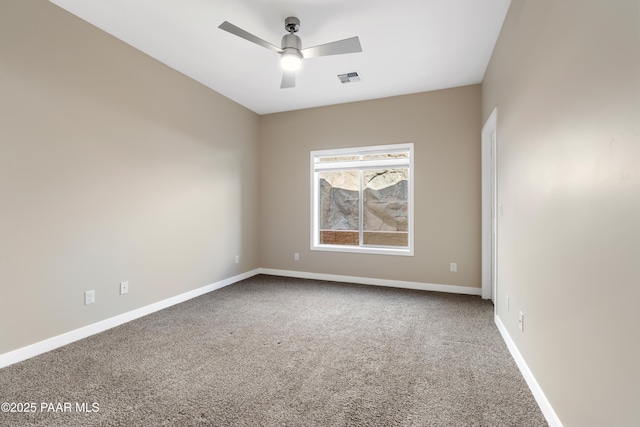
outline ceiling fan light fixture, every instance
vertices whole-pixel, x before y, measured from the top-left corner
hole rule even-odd
[[[302,64],[302,54],[298,51],[294,49],[290,48],[286,48],[281,55],[280,61],[282,68],[287,71],[296,71],[300,69]]]

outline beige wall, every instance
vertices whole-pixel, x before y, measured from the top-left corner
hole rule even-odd
[[[0,265],[0,354],[258,267],[257,244],[257,168],[258,116],[45,1],[4,0],[0,1]],[[96,290],[96,304],[83,306],[83,291]],[[130,294],[118,296],[119,281],[129,280]],[[241,254],[241,263],[235,264],[234,255]]]
[[[640,295],[640,3],[636,0],[513,0],[483,83],[483,119],[487,119],[493,108],[498,107],[499,202],[504,204],[504,216],[499,219],[499,274],[498,313],[565,427],[637,426],[640,421],[640,336],[638,319]],[[525,314],[525,332],[520,332],[517,326],[518,309]],[[509,294],[511,310],[506,312],[505,296]]]
[[[260,116],[260,266],[266,268],[439,284],[480,287],[480,85],[460,88]],[[413,142],[415,146],[415,253],[414,257],[310,251],[310,150]],[[458,273],[449,272],[449,262],[458,262]],[[294,261],[294,252],[300,252],[300,261]]]

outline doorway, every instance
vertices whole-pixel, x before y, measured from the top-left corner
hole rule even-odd
[[[482,298],[492,300],[495,308],[497,304],[497,186],[497,108],[494,109],[482,129],[481,138],[482,180],[481,178],[482,196]]]

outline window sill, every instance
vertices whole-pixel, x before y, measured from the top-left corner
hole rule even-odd
[[[337,245],[322,244],[320,245],[315,245],[310,248],[313,251],[338,252],[344,253],[367,254],[384,255],[407,256],[414,256],[413,250],[405,248],[398,249],[387,247],[368,247]]]

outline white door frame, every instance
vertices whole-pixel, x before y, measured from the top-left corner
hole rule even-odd
[[[497,197],[497,106],[492,112],[482,129],[481,138],[482,186],[482,298],[492,300],[497,306]]]

